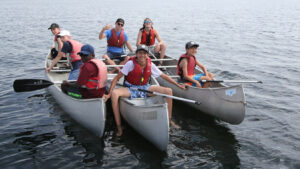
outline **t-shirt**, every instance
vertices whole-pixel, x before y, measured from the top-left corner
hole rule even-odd
[[[97,67],[94,63],[88,62],[87,62],[83,64],[79,75],[78,78],[77,83],[81,85],[85,85],[90,77],[95,77],[98,75],[98,71]],[[105,86],[104,88],[98,89],[89,89],[81,88],[80,90],[81,95],[82,93],[83,98],[97,98],[102,97],[105,92]]]
[[[119,53],[123,53],[123,48],[112,46],[108,46],[107,49],[108,52]],[[106,30],[104,33],[108,41],[110,38],[111,38],[112,34],[111,28],[110,30]],[[125,42],[129,41],[128,40],[128,37],[125,31],[124,32]],[[118,33],[117,31],[117,36],[119,37],[121,32],[120,30]]]
[[[133,71],[134,67],[134,64],[132,60],[129,60],[123,67],[121,71],[123,74],[123,75],[127,76],[129,72]],[[155,78],[159,77],[160,75],[161,77],[162,72],[159,70],[155,64],[151,63],[151,75]]]
[[[61,52],[65,53],[65,54],[73,52],[72,51],[72,46],[70,42],[63,42],[63,48],[62,46]]]

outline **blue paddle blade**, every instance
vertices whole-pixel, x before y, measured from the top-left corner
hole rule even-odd
[[[49,81],[41,79],[18,79],[14,81],[13,86],[15,92],[25,92],[37,90],[45,88],[51,85],[53,85],[53,83]]]

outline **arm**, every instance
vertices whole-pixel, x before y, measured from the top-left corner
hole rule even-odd
[[[57,37],[58,48],[58,52],[60,52],[62,48],[63,44],[63,43],[60,37],[58,39]]]
[[[189,61],[185,58],[183,59],[182,59],[179,65],[181,68],[182,66],[183,74],[184,79],[185,79],[196,84],[198,87],[201,87],[200,83],[196,80],[195,80],[192,78],[188,76],[187,68],[188,62]]]
[[[132,47],[129,41],[126,41],[125,43],[127,47],[130,51],[131,52],[133,53],[134,52]]]
[[[139,46],[141,42],[142,35],[142,31],[139,31],[136,43],[136,46]]]
[[[196,65],[197,65],[202,69],[204,74],[206,75],[204,76],[208,76],[208,73],[204,65],[202,64],[197,60],[196,61]]]
[[[111,96],[112,92],[120,78],[122,78],[124,76],[122,72],[120,72],[116,75],[118,76],[115,76],[111,83],[110,90],[109,88],[109,93],[108,94],[103,96],[105,99],[106,102]]]
[[[167,75],[163,73],[162,73],[160,77],[168,81],[173,84],[182,89],[185,89],[185,85],[181,85],[179,84],[170,77]]]
[[[154,29],[155,35],[158,42],[159,42],[158,45],[163,44],[163,42],[158,32],[156,32],[158,31]]]
[[[59,60],[61,60],[62,57],[65,57],[65,53],[64,53],[60,51],[53,61],[51,65],[47,68],[46,67],[46,72],[50,72],[51,69],[57,64]]]
[[[111,27],[111,25],[105,25],[102,29],[99,34],[99,38],[100,40],[106,37],[104,33],[106,31],[104,30],[109,30]]]

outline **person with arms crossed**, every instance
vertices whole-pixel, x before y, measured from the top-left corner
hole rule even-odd
[[[111,97],[112,106],[117,127],[117,131],[116,135],[121,137],[122,132],[119,102],[119,97],[138,98],[142,98],[147,96],[146,92],[139,91],[135,89],[130,88],[137,88],[146,90],[153,91],[169,95],[172,95],[172,89],[160,86],[152,85],[152,87],[149,83],[149,79],[151,78],[151,74],[154,78],[160,77],[166,80],[180,88],[184,90],[186,85],[180,85],[177,83],[170,77],[160,71],[155,65],[151,63],[151,59],[149,58],[148,47],[144,45],[137,46],[136,56],[130,58],[130,60],[126,63],[122,69],[112,81],[108,94],[103,96],[106,100]],[[171,120],[172,114],[172,98],[166,98],[168,105],[169,120],[171,125],[175,127],[179,127]],[[121,88],[114,89],[117,83],[124,75],[125,77],[125,81],[124,83],[125,87]]]

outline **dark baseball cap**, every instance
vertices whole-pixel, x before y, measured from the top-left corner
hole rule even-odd
[[[119,17],[116,21],[116,23],[120,22],[121,23],[125,24],[125,23],[124,19],[120,18]]]
[[[80,52],[76,53],[78,54],[81,55],[79,54],[87,55],[94,54],[94,49],[91,45],[87,44],[85,45],[83,45]]]
[[[55,23],[52,23],[48,29],[60,28],[59,27],[59,25]]]
[[[186,49],[190,48],[194,46],[199,47],[199,44],[195,43],[197,42],[191,41],[189,42],[187,42],[185,47]]]
[[[139,45],[136,50],[136,54],[139,50],[143,50],[147,52],[148,54],[149,52],[149,48],[145,45]]]

